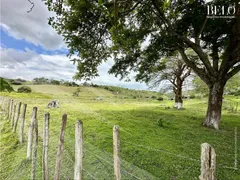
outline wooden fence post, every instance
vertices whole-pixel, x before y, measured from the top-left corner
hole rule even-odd
[[[47,113],[46,112],[45,117],[43,131],[43,147],[42,164],[42,180],[48,180],[48,152],[49,136],[49,123],[50,115],[51,114]]]
[[[3,97],[2,103],[1,107],[3,112],[5,112],[5,97]]]
[[[29,125],[28,139],[27,154],[27,158],[30,158],[31,156],[32,141],[33,139],[33,128],[34,120],[36,119],[37,115],[37,107],[33,107],[32,118],[31,123]]]
[[[20,119],[20,123],[19,136],[19,142],[22,143],[24,142],[24,130],[25,116],[26,112],[27,104],[23,104],[22,111]]]
[[[114,167],[114,172],[115,180],[119,180],[121,179],[120,166],[120,143],[119,128],[118,126],[114,126],[113,129],[113,145]]]
[[[200,180],[216,180],[216,155],[215,151],[213,147],[207,143],[203,143],[202,145],[201,143],[201,175],[199,177]]]
[[[10,104],[9,117],[9,121],[11,121],[13,108],[13,100],[11,98]]]
[[[74,176],[74,180],[81,180],[82,178],[82,172],[83,168],[82,164],[83,154],[83,124],[81,120],[79,120],[76,122],[75,137],[75,163]]]
[[[1,96],[1,110],[3,110],[3,104],[4,98],[5,97]]]
[[[21,104],[23,103],[19,102],[16,115],[16,119],[15,120],[13,132],[16,132],[17,127],[20,114]]]
[[[54,180],[60,180],[60,173],[61,163],[63,150],[64,146],[63,148],[64,142],[64,131],[66,127],[67,119],[67,114],[64,114],[62,117],[62,122],[60,134],[58,149],[57,154],[56,160],[56,164],[55,171]]]
[[[9,99],[8,102],[8,107],[7,116],[7,120],[10,120],[10,109],[11,103],[11,99]]]
[[[16,104],[14,104],[13,112],[12,119],[12,129],[14,127],[14,123],[16,111]]]
[[[34,118],[33,125],[33,138],[32,153],[32,165],[31,176],[31,180],[36,180],[36,167],[37,155],[38,139],[38,123],[37,118]]]
[[[238,169],[237,165],[238,167],[238,150],[237,146],[238,148],[237,143],[237,127],[235,127],[235,154],[234,167],[236,171]]]

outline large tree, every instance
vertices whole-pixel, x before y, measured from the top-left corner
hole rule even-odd
[[[111,56],[115,63],[109,72],[124,77],[128,76],[130,69],[138,73],[137,78],[142,76],[147,69],[155,67],[156,63],[162,56],[166,56],[177,50],[181,55],[184,61],[207,85],[209,89],[209,96],[208,107],[205,120],[203,124],[208,127],[219,128],[221,116],[223,90],[226,83],[230,78],[240,70],[240,9],[239,0],[215,0],[208,3],[204,0],[178,0],[176,1],[164,0],[77,0],[56,1],[57,3],[47,0],[48,10],[56,12],[56,16],[49,19],[49,23],[63,36],[69,48],[69,56],[77,53],[78,57],[72,60],[77,64],[79,72],[74,77],[78,79],[86,79],[98,76],[97,67]],[[233,18],[207,18],[208,5],[218,5],[228,7],[232,4],[236,9]],[[192,49],[197,55],[200,60],[196,63],[190,60],[186,53],[186,49]],[[210,7],[210,14],[215,9]],[[221,9],[217,6],[218,14]]]

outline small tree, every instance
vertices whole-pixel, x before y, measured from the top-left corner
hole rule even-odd
[[[2,78],[0,78],[0,91],[6,91],[10,92],[14,91],[14,90],[10,84]]]
[[[157,70],[151,74],[149,74],[150,78],[149,82],[148,84],[152,87],[161,87],[161,82],[166,80],[170,82],[172,86],[173,91],[175,95],[175,103],[174,107],[181,109],[182,107],[183,102],[182,97],[182,90],[183,84],[186,78],[191,75],[191,70],[184,62],[181,58],[180,56],[176,55],[174,56],[168,57],[165,63],[167,67],[160,71]]]

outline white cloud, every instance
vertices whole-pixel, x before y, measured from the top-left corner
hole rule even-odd
[[[54,13],[49,12],[45,4],[40,0],[32,0],[35,5],[31,12],[27,14],[27,11],[31,9],[31,4],[26,0],[1,0],[1,28],[5,31],[11,36],[17,39],[23,39],[36,45],[41,45],[44,49],[53,50],[58,49],[65,46],[62,37],[56,33],[56,32],[52,27],[48,25],[48,20],[46,19]]]
[[[38,54],[31,50],[27,49],[23,51],[7,48],[2,47],[0,50],[1,54],[0,72],[1,72],[0,76],[8,78],[22,78],[27,80],[31,80],[36,77],[45,77],[51,79],[51,78],[60,80],[62,79],[72,81],[72,78],[76,71],[76,66],[71,63],[69,59],[64,55],[54,55]],[[141,84],[134,81],[128,82],[121,81],[113,76],[107,73],[111,66],[113,62],[109,60],[108,62],[104,63],[98,68],[100,76],[90,81],[96,84],[107,85],[119,86],[128,88],[141,89],[147,89],[147,86],[145,84]]]
[[[38,54],[28,49],[24,51],[19,50],[2,48],[1,51],[1,61],[0,66],[1,76],[9,78],[23,78],[29,80],[31,80],[36,77],[41,77],[43,76],[49,78],[71,80],[73,75],[76,70],[76,67],[70,63],[69,59],[64,55],[50,55]]]
[[[36,45],[40,45],[46,50],[52,50],[61,49],[62,47],[66,47],[61,36],[57,34],[55,30],[50,25],[49,27],[47,18],[54,14],[47,10],[47,8],[41,0],[31,0],[35,5],[31,12],[27,13],[31,8],[31,4],[26,0],[1,0],[1,20],[0,25],[3,30],[16,39],[23,39]],[[21,78],[31,80],[36,77],[42,77],[58,79],[71,80],[76,71],[76,66],[72,64],[66,56],[62,54],[50,55],[38,54],[30,49],[26,49],[23,51],[7,48],[1,41],[0,50],[1,54],[0,75],[9,78]],[[112,60],[104,63],[98,68],[100,76],[92,80],[93,83],[119,86],[140,89],[147,89],[147,85],[138,83],[133,80],[132,82],[124,82],[107,73],[113,63]]]

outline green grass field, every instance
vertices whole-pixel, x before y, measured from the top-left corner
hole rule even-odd
[[[207,103],[206,99],[197,99],[184,101],[184,110],[177,110],[172,107],[174,101],[166,100],[160,102],[154,99],[138,98],[124,98],[123,94],[117,95],[103,88],[82,87],[78,97],[73,97],[72,94],[78,88],[72,87],[45,85],[29,85],[33,90],[31,94],[7,93],[1,93],[1,96],[12,97],[16,103],[20,101],[28,105],[27,110],[25,128],[25,135],[27,135],[32,109],[34,106],[38,106],[38,119],[40,139],[38,149],[37,179],[41,179],[42,133],[44,113],[50,112],[50,136],[49,159],[49,173],[50,179],[53,179],[56,157],[56,153],[61,122],[61,116],[66,112],[68,116],[61,173],[61,179],[73,179],[74,171],[74,144],[75,122],[79,119],[83,121],[84,131],[84,159],[83,163],[84,173],[84,179],[99,179],[103,180],[114,179],[113,171],[112,138],[112,129],[114,125],[120,125],[121,163],[121,173],[122,179],[130,179],[128,180],[141,179],[151,180],[158,179],[164,180],[171,179],[184,180],[197,179],[200,174],[200,144],[206,142],[213,146],[217,154],[217,176],[219,180],[236,180],[240,179],[240,170],[234,170],[234,130],[236,126],[240,131],[240,107],[238,107],[238,111],[234,113],[229,111],[229,107],[231,103],[240,103],[240,97],[232,96],[228,96],[224,98],[222,121],[220,130],[209,129],[201,126],[205,114]],[[31,162],[26,159],[26,155],[27,143],[22,144],[18,144],[18,133],[13,134],[9,122],[5,119],[6,115],[2,114],[0,124],[1,135],[0,140],[0,153],[1,157],[0,162],[0,179],[19,180],[30,179]],[[47,109],[46,106],[52,99],[58,99],[60,102],[60,108],[54,109]],[[239,146],[240,132],[238,134],[238,154],[240,148]],[[97,97],[103,97],[101,101],[93,100]],[[159,121],[164,125],[159,127]],[[237,158],[239,162],[240,154]],[[13,88],[17,89],[17,85]]]

